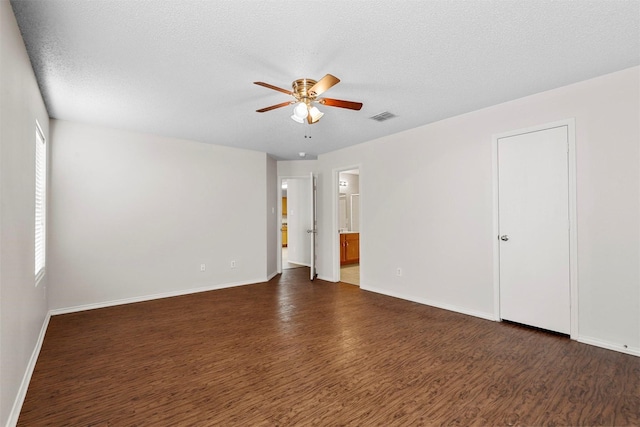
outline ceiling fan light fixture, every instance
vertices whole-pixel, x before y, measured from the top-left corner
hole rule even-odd
[[[302,102],[298,102],[294,108],[294,116],[295,116],[300,119],[303,120],[307,117],[308,113],[308,108],[306,104]]]
[[[299,117],[298,118],[295,114],[291,116],[291,119],[297,122],[302,124],[303,122],[304,124],[304,119],[303,119]]]
[[[310,113],[313,122],[315,122],[319,120],[324,114],[318,108],[314,106],[309,111],[309,115]]]

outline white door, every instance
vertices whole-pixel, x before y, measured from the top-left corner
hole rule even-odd
[[[504,319],[545,329],[569,334],[571,320],[570,303],[569,203],[568,146],[568,126],[551,128],[498,139],[498,180],[500,317]]]
[[[310,247],[311,257],[310,279],[313,281],[317,276],[316,269],[316,247],[317,225],[317,185],[316,178],[313,173],[310,173],[310,189],[311,193],[310,220],[311,227],[308,231],[311,237]]]

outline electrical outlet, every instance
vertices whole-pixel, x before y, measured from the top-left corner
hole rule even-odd
[[[236,261],[234,260],[232,260],[230,264],[231,268],[236,268]]]
[[[200,271],[203,272],[206,270],[206,266],[205,264],[201,264],[200,267]]]
[[[401,275],[402,277],[402,269],[398,267],[396,271],[396,275],[400,277]]]

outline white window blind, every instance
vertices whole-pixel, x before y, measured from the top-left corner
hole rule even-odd
[[[45,240],[46,232],[45,228],[46,224],[46,146],[45,139],[38,124],[36,122],[36,138],[35,161],[35,267],[36,283],[44,273],[45,263]]]

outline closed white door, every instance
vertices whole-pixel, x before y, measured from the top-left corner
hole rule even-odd
[[[568,126],[551,128],[498,139],[498,158],[499,254],[500,318],[545,329],[569,334],[571,321],[570,292],[568,136]]]

